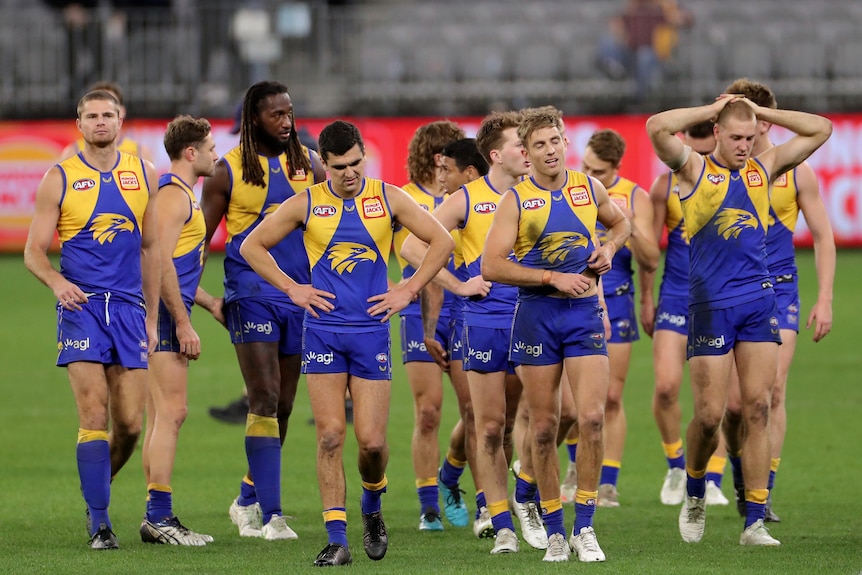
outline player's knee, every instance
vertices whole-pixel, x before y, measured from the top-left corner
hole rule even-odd
[[[435,434],[439,428],[441,413],[440,407],[427,402],[417,406],[416,413],[416,428],[423,434]]]
[[[481,435],[480,440],[487,450],[494,451],[502,445],[503,440],[507,427],[504,423],[498,420],[492,420],[484,423],[481,428]],[[512,427],[508,427],[509,432],[507,435],[511,436],[511,431]]]
[[[531,423],[535,440],[538,445],[549,445],[556,446],[556,438],[559,425],[559,420],[553,416],[547,417],[534,417]]]
[[[752,426],[765,427],[768,421],[770,408],[770,401],[766,399],[757,399],[748,403],[744,411],[744,418],[746,426]]]
[[[604,410],[598,407],[594,407],[588,409],[582,410],[578,417],[579,433],[580,438],[587,440],[594,438],[600,438],[603,431],[604,421]]]
[[[344,429],[330,428],[322,430],[318,429],[318,447],[320,451],[330,453],[342,449],[344,442],[344,437],[345,433]]]
[[[259,389],[253,390],[249,388],[248,398],[249,404],[249,412],[258,415],[266,417],[277,417],[280,408],[279,397],[279,391],[273,388]]]
[[[699,426],[701,435],[705,437],[713,437],[719,432],[722,422],[722,418],[721,414],[716,414],[710,411],[711,412],[702,413],[697,419],[697,425]]]
[[[606,401],[606,412],[614,411],[617,412],[622,409],[623,396],[622,398],[622,390],[620,389],[619,391],[615,390],[608,393]]]
[[[654,394],[654,400],[656,407],[663,411],[671,409],[678,403],[679,397],[679,387],[675,385],[672,385],[667,382],[663,382],[657,381]]]
[[[169,422],[178,429],[184,422],[188,413],[187,403],[183,402],[177,405],[172,405],[168,408],[164,410],[164,415]],[[159,417],[163,416],[160,412]]]
[[[382,458],[387,448],[385,436],[381,436],[377,437],[365,438],[359,445],[360,458],[366,461],[377,460]]]

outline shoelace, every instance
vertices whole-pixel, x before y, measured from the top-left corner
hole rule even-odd
[[[542,522],[537,507],[534,502],[528,502],[525,504],[527,512],[527,520],[528,526],[532,529],[542,529]]]
[[[580,535],[584,550],[592,552],[598,552],[599,548],[596,536],[593,532],[590,532]]]
[[[447,493],[446,497],[446,501],[447,505],[460,505],[462,500],[461,494],[466,492],[462,490],[457,487],[450,487],[446,486]]]
[[[560,536],[561,537],[552,537],[549,542],[549,549],[552,554],[564,554],[566,549],[568,549],[568,543],[566,542],[564,537]]]
[[[705,508],[703,507],[695,506],[687,508],[687,512],[688,522],[698,522],[705,513]]]

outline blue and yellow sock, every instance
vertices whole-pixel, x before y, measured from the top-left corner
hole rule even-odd
[[[621,466],[621,461],[605,459],[602,464],[600,480],[600,484],[609,484],[616,487]]]
[[[718,488],[721,488],[722,481],[727,458],[712,455],[708,463],[706,473],[706,482],[712,481]]]
[[[518,475],[515,488],[515,500],[520,503],[524,503],[528,501],[534,500],[537,492],[536,480],[521,470]]]
[[[565,442],[568,453],[569,458],[569,462],[576,463],[576,458],[578,442],[578,438],[571,439],[567,438]]]
[[[706,484],[706,470],[693,470],[686,465],[687,480],[686,487],[688,497],[696,497],[702,500],[705,496]]]
[[[440,510],[439,505],[439,491],[436,477],[431,478],[417,479],[416,484],[421,510],[424,513],[428,508],[432,509],[439,515]]]
[[[251,474],[254,479],[254,486],[257,498],[261,506],[263,526],[267,524],[273,515],[282,515],[280,498],[281,492],[281,447],[279,433],[278,420],[273,417],[267,417],[249,413],[247,419],[245,440],[247,457]]]
[[[110,500],[110,484],[111,474],[110,451],[107,431],[79,429],[77,441],[76,455],[82,494],[88,506],[92,527],[91,536],[97,531],[101,523],[106,524],[110,529],[111,523],[107,513]]]
[[[768,482],[768,488],[770,491],[773,489],[776,475],[781,459],[779,458],[771,458],[770,467],[770,472]]]
[[[556,533],[562,534],[565,539],[566,534],[564,524],[564,515],[562,507],[561,498],[541,502],[542,517],[546,527],[546,532],[549,537]]]
[[[381,508],[381,495],[386,492],[386,488],[388,481],[385,475],[379,483],[369,483],[362,481],[361,509],[363,514],[369,514],[379,512]],[[436,478],[435,480],[435,488],[436,486]]]
[[[253,480],[246,474],[241,481],[240,492],[238,499],[238,505],[245,506],[253,505],[258,502],[257,496]]]
[[[147,520],[153,523],[157,523],[173,516],[172,505],[172,490],[170,486],[162,484],[150,483],[147,487],[148,492],[147,507]]]
[[[457,487],[466,465],[466,462],[455,459],[450,453],[448,453],[440,469],[439,476],[440,482],[446,486],[452,488]]]
[[[670,469],[685,469],[685,458],[682,439],[681,439],[669,444],[665,443],[661,443],[665,453],[668,465]]]
[[[595,513],[598,491],[587,491],[577,488],[575,495],[575,509],[576,515],[574,529],[574,534],[579,534],[584,527],[591,527],[593,524],[593,518]]]
[[[765,515],[765,507],[769,493],[769,489],[755,489],[751,490],[745,489],[745,496],[746,515],[745,524],[745,528],[747,528],[758,520],[764,519]]]
[[[734,486],[735,489],[740,489],[744,488],[744,481],[741,460],[741,456],[728,454],[728,460],[730,461]]]
[[[345,508],[331,508],[323,511],[323,515],[329,543],[334,544],[338,544],[348,548],[348,542],[346,532],[347,523],[346,516],[346,512]]]
[[[487,506],[485,495],[483,490],[477,490],[475,498],[476,504],[476,508],[475,519],[478,519],[481,513],[481,509]]]
[[[509,509],[508,500],[504,499],[499,501],[493,502],[487,505],[495,532],[498,532],[502,529],[507,528],[514,531],[514,524]]]

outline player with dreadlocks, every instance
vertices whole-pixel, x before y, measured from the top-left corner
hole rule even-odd
[[[249,398],[245,443],[249,472],[241,481],[240,494],[230,506],[230,516],[242,536],[261,537],[268,540],[293,539],[298,536],[286,524],[280,507],[281,452],[300,374],[303,310],[252,270],[240,253],[240,246],[249,233],[284,201],[326,177],[319,157],[299,142],[292,103],[286,86],[277,82],[265,81],[252,85],[244,96],[239,145],[228,152],[216,165],[215,175],[204,182],[202,204],[207,226],[207,246],[224,216],[228,235],[225,259],[224,318],[235,348]],[[309,264],[303,247],[301,230],[291,234],[271,250],[280,267],[302,283],[310,283]]]

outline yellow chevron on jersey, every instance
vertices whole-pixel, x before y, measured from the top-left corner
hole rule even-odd
[[[795,227],[798,220],[799,208],[797,200],[798,192],[795,169],[794,169],[779,176],[772,185],[770,192],[770,206],[772,210],[769,221],[771,227],[775,222],[774,214],[785,228],[791,232],[795,231]]]
[[[679,229],[680,238],[688,244],[689,238],[687,233],[680,200],[679,197],[679,185],[676,173],[670,172],[669,192],[666,201],[666,211],[665,224],[669,234],[673,233],[675,230]]]
[[[195,251],[199,252],[202,262],[204,241],[206,234],[206,223],[199,203],[192,188],[179,177],[174,174],[165,174],[169,177],[168,181],[160,180],[160,189],[167,185],[176,185],[183,191],[189,200],[190,214],[181,231],[172,258],[178,258]]]
[[[287,177],[288,163],[287,153],[283,153],[278,156],[278,167],[271,167],[269,157],[258,155],[264,175],[264,187],[256,186],[243,180],[241,147],[237,146],[229,151],[224,157],[230,173],[231,181],[230,199],[225,217],[228,237],[226,241],[230,242],[232,238],[246,231],[262,218],[272,213],[287,199],[287,195],[275,197],[270,191],[270,175],[284,171]],[[314,174],[301,171],[286,178],[295,195],[314,184]],[[309,155],[308,149],[302,145],[302,154]]]
[[[759,225],[768,226],[769,208],[768,175],[762,166],[756,159],[750,158],[740,170],[732,171],[720,165],[710,156],[704,156],[704,165],[702,173],[691,194],[680,202],[689,238],[695,235],[714,218],[717,233],[725,239],[738,236],[744,227],[752,227],[756,229]],[[748,196],[755,209],[755,214],[742,209],[725,207],[718,213],[727,195],[733,177],[744,185]]]
[[[473,267],[481,258],[483,252],[488,231],[492,223],[502,192],[498,193],[491,185],[487,175],[466,184],[464,188],[466,195],[467,203],[464,221],[460,229],[461,239],[461,250],[464,264]]]
[[[102,173],[87,164],[79,153],[58,164],[64,179],[64,189],[60,205],[60,213],[57,225],[58,234],[61,244],[73,238],[86,229],[99,244],[111,243],[118,234],[134,232],[140,228],[149,198],[149,192],[145,173],[141,159],[126,153],[118,153],[118,162],[110,172]],[[94,214],[103,184],[115,186],[130,210],[134,221],[124,214],[113,211]]]
[[[134,140],[122,136],[116,146],[117,151],[124,152],[140,158],[140,145]],[[85,142],[84,138],[79,138],[76,142],[76,150],[80,152],[85,148]]]
[[[436,197],[420,185],[413,182],[409,182],[401,188],[424,209],[430,213],[433,213],[437,206],[441,203],[442,199]],[[396,228],[394,239],[394,247],[396,258],[402,272],[402,277],[409,277],[415,271],[401,255],[400,252],[404,242],[410,231],[402,226]]]
[[[586,259],[593,248],[593,239],[596,235],[597,207],[589,177],[580,172],[568,169],[566,183],[558,190],[547,190],[538,186],[532,178],[525,179],[513,188],[519,204],[519,231],[514,248],[515,257],[524,264],[529,266],[580,272]]]
[[[314,269],[321,260],[329,261],[329,269],[340,275],[352,273],[360,261],[377,262],[378,253],[383,262],[388,262],[393,235],[392,226],[393,219],[383,189],[383,182],[375,179],[365,178],[362,191],[352,199],[346,200],[334,194],[329,187],[329,182],[322,182],[309,188],[310,213],[306,222],[306,229],[304,237],[305,245],[308,254],[310,267]],[[362,242],[340,240],[336,237],[343,215],[347,212],[356,213],[360,216],[360,220],[374,246]]]

